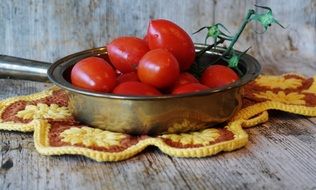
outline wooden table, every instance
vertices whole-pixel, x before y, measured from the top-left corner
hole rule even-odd
[[[0,131],[0,147],[1,151],[0,158],[1,165],[0,174],[0,188],[5,189],[29,189],[33,190],[40,189],[316,189],[316,118],[310,118],[279,112],[271,112],[269,122],[247,130],[250,138],[247,146],[234,152],[224,153],[211,157],[196,159],[188,159],[171,157],[161,153],[158,149],[151,147],[129,160],[111,163],[99,163],[81,156],[42,156],[35,149],[31,133],[6,132]],[[0,79],[1,90],[0,95],[1,99],[13,96],[33,93],[44,89],[49,84],[18,80]]]

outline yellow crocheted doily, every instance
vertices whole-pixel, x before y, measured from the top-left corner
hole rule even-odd
[[[34,139],[36,150],[43,155],[61,155],[66,154],[83,155],[98,161],[117,161],[127,159],[137,154],[150,145],[156,146],[163,152],[171,156],[184,157],[203,157],[213,155],[222,151],[231,151],[242,147],[246,145],[248,141],[248,135],[242,128],[255,126],[268,120],[268,110],[274,109],[309,116],[316,116],[316,77],[308,78],[295,74],[287,74],[280,76],[261,75],[255,80],[244,87],[243,102],[243,108],[227,123],[221,127],[211,128],[198,131],[179,134],[168,134],[156,136],[149,136],[145,135],[137,136],[133,136],[126,134],[112,132],[94,128],[80,124],[72,116],[68,106],[68,97],[66,92],[56,87],[51,88],[41,92],[27,96],[15,97],[0,101],[0,129],[7,130],[25,132],[34,131]]]

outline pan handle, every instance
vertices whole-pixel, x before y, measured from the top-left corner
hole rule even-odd
[[[47,71],[51,64],[51,63],[32,60],[15,57],[4,55],[0,55],[0,78],[6,78],[21,79],[37,81],[48,82]]]

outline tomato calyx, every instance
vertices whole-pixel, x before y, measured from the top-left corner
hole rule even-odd
[[[205,41],[206,47],[201,50],[196,57],[195,62],[190,68],[190,71],[197,76],[201,76],[204,71],[208,66],[216,64],[220,61],[223,60],[227,62],[227,66],[232,68],[241,75],[243,75],[238,65],[240,58],[251,48],[249,48],[242,53],[237,53],[234,48],[234,46],[238,40],[244,30],[249,23],[253,21],[259,22],[264,29],[263,33],[274,23],[278,25],[283,28],[284,28],[273,16],[271,8],[268,7],[255,5],[256,7],[265,10],[264,14],[253,9],[249,9],[238,30],[234,35],[226,34],[221,30],[223,29],[229,32],[223,24],[219,23],[214,24],[209,26],[205,26],[201,28],[192,34],[200,32],[205,29],[207,30]],[[221,55],[217,58],[205,64],[200,64],[200,59],[206,52],[210,50],[214,50],[218,49],[219,45],[222,45],[223,51]],[[207,38],[213,38],[214,43],[209,45],[207,43]],[[229,42],[229,46],[227,48],[223,48],[224,42]]]

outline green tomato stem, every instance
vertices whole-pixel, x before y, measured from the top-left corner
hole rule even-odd
[[[236,34],[233,38],[229,46],[225,52],[218,58],[208,65],[211,65],[216,63],[220,60],[227,55],[229,55],[231,52],[233,48],[233,47],[239,38],[241,34],[245,28],[247,24],[252,20],[250,19],[253,14],[255,14],[255,10],[251,9],[249,10],[248,11],[248,12],[246,16],[243,20],[243,22],[241,26]],[[202,70],[204,69],[206,68],[202,68]]]
[[[224,57],[231,54],[231,50],[232,51],[235,44],[238,40],[241,34],[244,30],[247,25],[251,20],[251,16],[255,14],[255,10],[251,9],[249,9],[247,14],[243,20],[242,24],[239,29],[237,33],[229,40],[231,41],[229,45],[229,46],[223,54],[215,60],[210,63],[206,64],[203,65],[198,63],[198,62],[200,58],[206,51],[210,50],[214,47],[215,47],[219,44],[224,42],[224,41],[229,39],[221,38],[220,39],[220,40],[211,45],[207,46],[207,47],[200,51],[196,57],[196,64],[192,69],[197,76],[201,75],[201,74],[209,65],[213,65]],[[242,74],[238,67],[235,68],[239,75],[241,75]],[[199,32],[201,30],[200,28]]]
[[[203,49],[199,52],[198,51],[197,58],[198,60],[205,52],[210,50],[214,47],[215,47],[219,44],[223,43],[226,39],[222,38],[220,38],[220,40],[213,44],[209,45],[205,48]]]
[[[251,9],[250,9],[247,14],[243,21],[243,22],[237,33],[233,38],[229,46],[223,55],[223,56],[228,55],[233,48],[233,47],[238,40],[241,34],[245,28],[247,24],[251,21],[250,18],[254,13],[255,15],[255,10]]]

